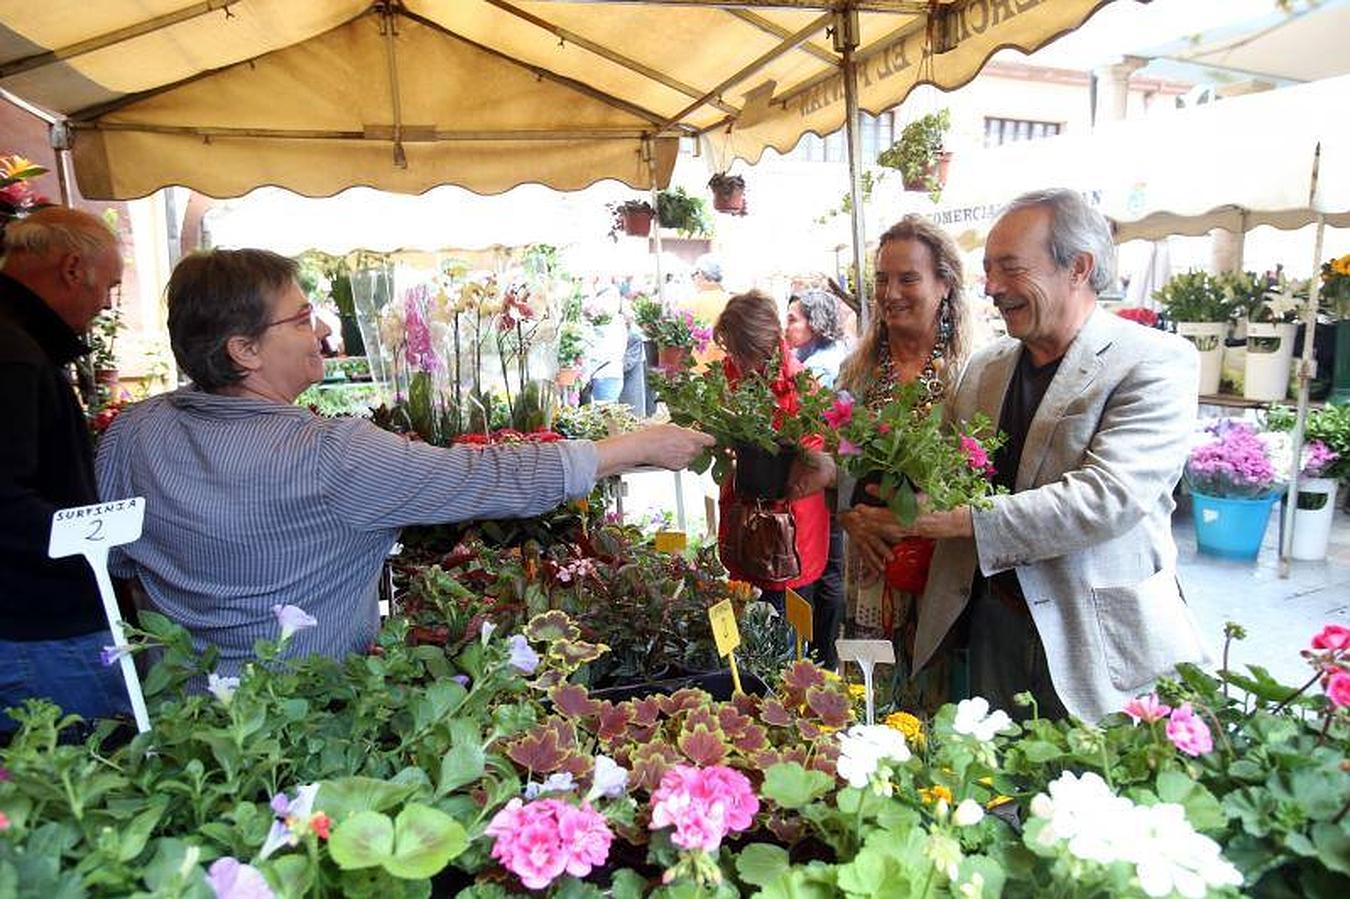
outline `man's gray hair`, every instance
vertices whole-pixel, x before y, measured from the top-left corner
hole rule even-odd
[[[1025,193],[1011,201],[1000,214],[1000,218],[1020,209],[1043,207],[1051,212],[1049,251],[1056,265],[1061,269],[1068,269],[1077,253],[1087,253],[1092,257],[1094,265],[1089,284],[1093,291],[1098,294],[1112,286],[1115,280],[1115,248],[1109,223],[1101,213],[1089,205],[1081,193],[1066,188],[1052,188]]]
[[[36,257],[45,257],[53,252],[92,255],[108,252],[118,253],[118,238],[106,223],[94,215],[78,210],[62,207],[46,207],[9,223],[4,230],[4,248],[6,253],[26,253]]]

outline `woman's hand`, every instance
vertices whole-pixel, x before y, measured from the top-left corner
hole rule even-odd
[[[839,521],[858,550],[866,572],[873,578],[883,571],[891,552],[891,547],[906,534],[888,508],[859,505],[839,514]]]
[[[686,468],[700,453],[714,445],[715,440],[712,436],[690,429],[671,424],[648,426],[637,431],[600,440],[596,443],[599,459],[597,479],[645,464],[676,470]]]
[[[794,460],[787,485],[787,498],[794,500],[819,492],[835,484],[836,476],[836,465],[831,455],[819,451],[806,451]]]

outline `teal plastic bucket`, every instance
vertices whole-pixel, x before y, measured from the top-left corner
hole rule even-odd
[[[1204,553],[1230,559],[1253,560],[1258,555],[1270,517],[1270,510],[1281,494],[1276,493],[1260,498],[1221,498],[1195,493],[1193,497],[1195,528],[1199,550]]]

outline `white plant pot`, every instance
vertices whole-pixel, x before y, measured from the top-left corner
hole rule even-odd
[[[1225,346],[1224,342],[1229,327],[1227,322],[1177,322],[1176,333],[1192,342],[1196,347],[1200,360],[1199,395],[1218,394]]]
[[[1297,333],[1297,324],[1274,324],[1249,322],[1247,326],[1247,346],[1246,350],[1243,394],[1244,398],[1262,401],[1277,401],[1286,399],[1291,371],[1294,341]],[[1279,340],[1274,350],[1261,345],[1271,340]]]
[[[1329,478],[1311,478],[1301,480],[1298,486],[1298,497],[1290,501],[1297,502],[1297,498],[1307,496],[1322,500],[1320,508],[1313,510],[1295,508],[1291,546],[1292,559],[1312,561],[1326,558],[1336,507],[1337,481]]]

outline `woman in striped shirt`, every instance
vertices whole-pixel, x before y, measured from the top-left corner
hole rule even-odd
[[[106,499],[140,496],[147,498],[143,536],[113,553],[113,573],[139,579],[152,607],[188,628],[198,648],[219,647],[221,673],[232,673],[252,656],[253,641],[277,636],[274,605],[299,605],[319,622],[292,637],[287,654],[341,656],[367,648],[378,630],[376,587],[381,567],[401,528],[411,524],[537,515],[590,492],[597,479],[640,464],[680,469],[713,440],[695,431],[665,424],[605,440],[502,446],[441,448],[407,440],[359,418],[325,419],[293,403],[302,390],[324,377],[320,344],[327,331],[297,284],[295,262],[263,250],[218,250],[187,257],[175,269],[168,288],[168,325],[175,358],[194,384],[134,405],[122,413],[101,440],[96,461],[101,496]]]

